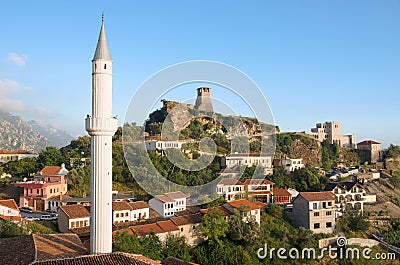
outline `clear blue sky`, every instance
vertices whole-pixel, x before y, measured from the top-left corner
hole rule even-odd
[[[371,139],[382,142],[385,146],[391,143],[400,144],[400,0],[371,1],[367,0],[351,1],[346,0],[326,1],[160,1],[75,1],[3,1],[0,11],[0,108],[30,119],[51,123],[76,135],[84,135],[84,118],[91,110],[91,63],[101,23],[101,12],[105,11],[106,29],[114,65],[114,113],[122,117],[133,93],[146,78],[164,67],[187,60],[212,60],[229,64],[248,74],[261,88],[270,104],[276,123],[283,131],[308,130],[318,122],[329,121],[342,121],[342,133],[356,133],[358,141]],[[168,98],[178,100],[182,98]]]

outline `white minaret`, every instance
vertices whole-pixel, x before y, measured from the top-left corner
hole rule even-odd
[[[100,34],[92,63],[92,118],[88,115],[86,119],[86,129],[91,137],[91,210],[90,233],[90,253],[112,253],[112,137],[117,129],[117,118],[112,117],[112,62],[109,51],[104,26],[104,17],[103,15]]]

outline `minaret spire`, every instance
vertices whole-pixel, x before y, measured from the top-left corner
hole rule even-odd
[[[117,129],[117,118],[112,116],[112,62],[109,51],[104,26],[104,17],[102,14],[102,23],[98,41],[94,57],[92,61],[92,116],[86,117],[86,129],[91,137],[91,177],[90,181],[91,191],[90,252],[91,254],[102,253],[110,253],[112,250],[112,137]]]
[[[102,14],[102,23],[100,32],[98,40],[96,49],[93,60],[100,59],[107,59],[111,60],[111,58],[109,50],[108,43],[104,26],[104,11]]]

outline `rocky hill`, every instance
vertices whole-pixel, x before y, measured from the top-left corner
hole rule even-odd
[[[32,150],[37,152],[43,149],[47,146],[55,146],[59,147],[68,143],[73,137],[64,132],[40,125],[35,121],[27,122],[20,117],[9,113],[0,111],[0,149],[15,150],[19,149],[28,150]]]

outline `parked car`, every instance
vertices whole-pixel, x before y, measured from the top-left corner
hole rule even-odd
[[[33,213],[33,210],[31,208],[27,207],[21,207],[18,209],[22,212],[31,213]]]
[[[54,217],[50,215],[41,215],[40,220],[54,220]]]

